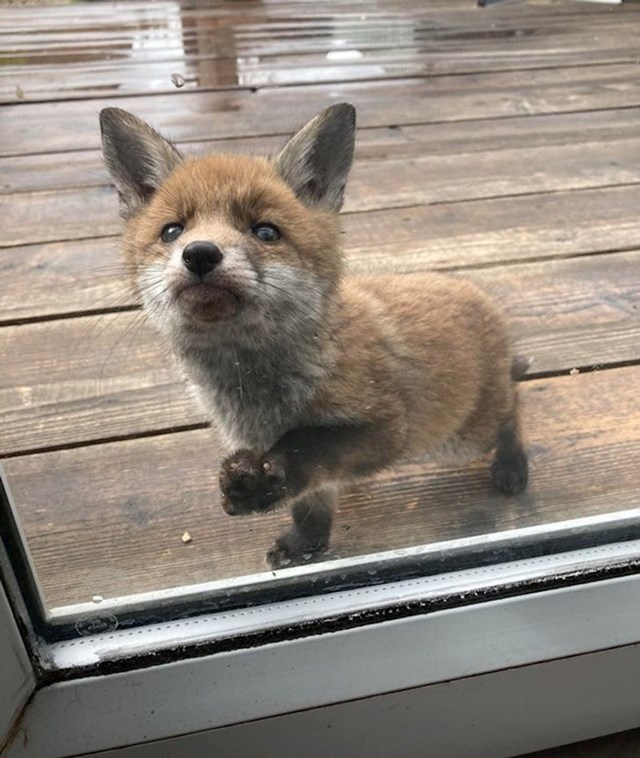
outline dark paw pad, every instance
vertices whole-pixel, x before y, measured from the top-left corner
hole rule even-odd
[[[267,562],[272,569],[277,569],[312,562],[325,552],[327,547],[326,543],[311,542],[294,531],[289,531],[279,536],[267,553],[266,558]]]
[[[503,458],[496,458],[491,467],[491,478],[493,486],[497,492],[509,495],[515,495],[525,490],[528,482],[528,464],[526,454],[522,453],[517,455]]]
[[[287,496],[286,475],[283,462],[273,457],[262,457],[250,450],[240,450],[223,461],[220,474],[220,486],[223,496],[223,509],[231,515],[235,515],[268,510]]]

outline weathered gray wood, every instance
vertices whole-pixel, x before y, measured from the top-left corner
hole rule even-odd
[[[176,87],[171,77],[179,76],[182,91],[213,90],[230,90],[240,86],[257,88],[308,83],[357,81],[531,69],[580,65],[588,54],[590,64],[634,63],[637,56],[637,18],[623,21],[618,17],[613,27],[604,16],[594,18],[591,27],[572,33],[552,22],[548,27],[542,15],[532,27],[515,12],[511,24],[497,31],[491,21],[477,28],[473,53],[468,50],[468,32],[451,23],[449,29],[407,29],[406,23],[389,21],[385,30],[372,20],[363,22],[360,32],[346,32],[339,37],[340,47],[336,51],[336,31],[329,37],[323,36],[321,24],[314,36],[316,52],[291,53],[291,45],[300,45],[300,40],[288,35],[278,38],[278,30],[265,25],[263,45],[253,40],[263,52],[254,49],[248,56],[243,55],[236,27],[208,30],[199,24],[168,41],[164,56],[156,51],[147,58],[136,51],[122,60],[95,60],[97,50],[92,46],[86,53],[70,51],[70,40],[58,45],[45,57],[40,52],[20,51],[19,62],[30,56],[30,65],[3,65],[0,71],[0,103],[58,101],[70,98],[86,98],[153,93],[173,93]],[[98,49],[105,41],[97,39]]]
[[[267,135],[292,131],[322,108],[341,101],[351,101],[358,109],[360,126],[365,127],[443,122],[488,118],[521,116],[640,106],[640,91],[635,63],[611,65],[421,78],[265,89],[255,93],[248,90],[225,92],[177,92],[169,98],[164,95],[65,101],[54,103],[21,103],[5,106],[0,113],[0,125],[3,135],[0,156],[94,148],[99,145],[97,114],[102,107],[112,106],[133,109],[174,139],[183,141]]]
[[[1,328],[5,349],[5,369],[0,377],[0,455],[165,430],[204,421],[188,399],[158,338],[139,312],[51,321]],[[467,272],[501,303],[510,322],[518,351],[533,359],[532,372],[568,371],[575,367],[640,360],[640,293],[635,280],[629,278],[629,272],[640,264],[639,252],[502,267]],[[376,269],[381,275],[393,269],[388,261]]]
[[[226,516],[220,508],[216,480],[219,453],[205,430],[11,459],[5,465],[49,605],[87,602],[95,593],[108,597],[264,571],[263,554],[288,517],[285,513],[236,519]],[[616,511],[639,504],[640,490],[637,463],[640,452],[640,416],[637,400],[639,367],[530,382],[523,386],[525,418],[532,470],[529,491],[513,499],[491,494],[485,460],[457,470],[441,468],[424,460],[402,466],[397,472],[382,474],[343,497],[335,528],[333,552],[341,557]],[[180,537],[188,530],[193,542],[184,545]]]
[[[396,157],[390,149],[384,157],[359,160],[351,173],[344,209],[347,213],[448,202],[495,197],[632,184],[640,185],[640,137],[633,139],[546,147],[501,149],[497,151],[461,153],[449,156],[416,154],[412,157]],[[120,227],[116,196],[107,186],[55,192],[22,193],[10,196],[4,201],[8,219],[0,247],[116,234]],[[608,209],[602,205],[603,221],[608,215]]]
[[[452,156],[457,154],[492,152],[507,149],[570,146],[584,145],[585,151],[592,149],[593,144],[637,139],[640,132],[640,107],[589,112],[554,114],[532,118],[526,116],[451,123],[445,128],[440,124],[430,124],[358,129],[356,149],[356,168],[361,161],[378,162],[389,159],[395,160]],[[0,158],[0,193],[47,191],[104,185],[110,181],[100,153],[94,150],[61,153],[54,153]],[[219,152],[245,152],[258,155],[274,154],[284,143],[288,135],[282,134],[273,136],[186,143],[180,146],[186,153]],[[431,175],[424,177],[422,184],[429,184]]]
[[[482,12],[469,0],[338,0],[330,8],[313,2],[213,3],[175,10],[181,20],[159,54],[145,44],[145,29],[161,27],[166,5],[135,2],[2,8],[0,87],[11,102],[0,109],[0,174],[4,224],[0,268],[0,451],[15,456],[4,461],[49,602],[55,605],[261,571],[265,549],[288,516],[233,520],[220,510],[216,479],[221,451],[214,431],[204,429],[159,343],[138,312],[108,312],[133,305],[118,263],[114,236],[117,210],[98,156],[97,110],[108,104],[132,109],[191,148],[273,149],[306,118],[332,102],[351,99],[359,108],[359,150],[343,223],[349,270],[378,272],[456,269],[482,283],[505,308],[519,351],[533,358],[532,372],[562,375],[523,383],[524,408],[532,465],[531,488],[515,500],[494,497],[488,488],[486,460],[455,471],[418,460],[344,495],[334,537],[335,555],[350,555],[636,507],[640,500],[639,325],[640,89],[633,47],[640,5],[607,6],[570,2],[500,3]],[[184,89],[167,92],[166,72],[182,62],[189,77]],[[325,58],[334,48],[359,50],[363,57],[350,61]],[[112,97],[117,92],[156,91],[142,96]],[[30,96],[56,101],[26,103]],[[194,541],[181,542],[186,529]]]

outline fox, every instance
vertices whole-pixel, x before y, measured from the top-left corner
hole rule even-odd
[[[339,216],[354,155],[356,115],[354,106],[342,102],[324,110],[299,129],[275,156],[265,157],[243,154],[182,155],[177,146],[137,116],[112,106],[99,113],[103,156],[119,198],[124,223],[120,247],[128,275],[150,321],[171,350],[189,388],[209,422],[218,429],[228,452],[218,472],[222,508],[231,516],[269,512],[282,505],[290,505],[291,523],[268,550],[266,560],[273,569],[320,559],[327,553],[339,494],[349,483],[371,477],[403,460],[424,454],[463,463],[495,450],[489,476],[495,491],[515,496],[527,487],[528,463],[522,434],[517,383],[527,366],[513,354],[505,320],[488,295],[467,279],[435,273],[353,274],[346,272]]]

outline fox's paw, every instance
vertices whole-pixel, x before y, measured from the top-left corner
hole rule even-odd
[[[491,477],[493,486],[495,490],[503,494],[510,495],[515,495],[520,493],[526,489],[528,478],[528,464],[526,454],[522,451],[516,451],[513,455],[501,457],[497,456],[491,467]]]
[[[327,541],[309,541],[294,528],[285,532],[278,537],[266,555],[266,560],[271,569],[279,569],[311,562],[319,559],[327,551]]]
[[[222,463],[219,482],[223,496],[222,507],[230,515],[240,515],[271,510],[287,496],[285,463],[280,457],[271,455],[261,456],[250,450],[240,450],[225,459]]]

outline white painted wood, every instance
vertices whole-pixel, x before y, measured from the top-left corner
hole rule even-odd
[[[497,555],[521,549],[524,542],[547,540],[553,537],[565,537],[570,541],[579,536],[598,534],[605,528],[635,529],[640,520],[640,508],[629,508],[621,511],[503,531],[408,547],[401,550],[391,550],[281,569],[197,584],[186,585],[106,599],[100,603],[99,610],[117,616],[122,613],[151,611],[176,601],[196,606],[218,592],[232,593],[250,589],[268,592],[284,581],[293,579],[313,582],[327,575],[340,576],[358,570],[369,570],[377,563],[388,565],[400,558],[404,560],[438,559],[444,566],[475,549],[493,550]],[[95,603],[88,602],[43,610],[44,616],[50,624],[59,625],[84,615],[97,613]],[[511,575],[515,581],[519,562],[511,562],[495,569],[466,572],[468,578],[471,574],[488,576]],[[545,565],[552,570],[561,570],[561,557],[554,553],[536,561],[535,565]],[[629,543],[618,546],[613,542],[609,545],[611,554],[625,550]],[[574,556],[586,556],[598,550],[572,550]],[[438,583],[444,575],[433,577]]]
[[[55,644],[48,650],[47,657],[55,668],[69,670],[96,664],[101,661],[144,653],[151,649],[160,650],[233,638],[241,635],[344,615],[372,611],[379,612],[387,608],[413,602],[430,601],[451,594],[478,599],[486,588],[497,590],[520,582],[543,579],[585,570],[601,570],[612,564],[624,563],[640,555],[640,540],[631,541],[519,560],[452,572],[439,573],[413,579],[367,586],[360,588],[228,611],[201,615],[195,618],[169,621],[149,627],[114,632],[118,625],[118,607],[93,607],[93,613],[83,616],[78,628],[93,621],[109,631]]]
[[[182,661],[116,675],[59,683],[37,692],[7,758],[58,758],[183,735],[309,709],[472,677],[464,687],[482,687],[480,675],[638,643],[640,639],[640,577],[632,576],[532,594],[266,646]],[[481,692],[465,712],[464,700],[441,701],[459,709],[460,727],[475,724],[477,756],[490,756],[496,742],[495,728],[503,708],[505,717],[515,718],[515,704],[526,710],[538,702],[542,710],[529,712],[503,729],[515,739],[524,720],[530,718],[529,738],[542,729],[564,741],[640,725],[640,676],[640,653],[633,647],[633,677],[629,664],[617,667],[612,657],[610,678],[594,674],[575,690],[571,704],[546,692],[553,707],[545,710],[545,682],[561,682],[562,676],[544,681],[529,693],[517,676],[511,689]],[[426,701],[423,726],[433,722],[434,744],[443,745],[445,736],[439,723],[447,709],[437,699]],[[494,709],[490,728],[482,729],[476,719]],[[634,700],[620,711],[613,689]],[[275,755],[266,742],[260,744],[260,754]],[[383,717],[372,710],[371,723]],[[456,735],[453,744],[461,745],[462,736]]]
[[[633,646],[400,692],[148,744],[91,754],[92,758],[230,758],[258,755],[262,758],[286,758],[301,756],[314,758],[505,758],[633,728],[639,724],[640,680],[640,646]]]
[[[35,686],[35,679],[29,659],[13,616],[9,602],[4,589],[0,583],[0,753],[3,743],[7,738],[14,722],[33,691]]]

